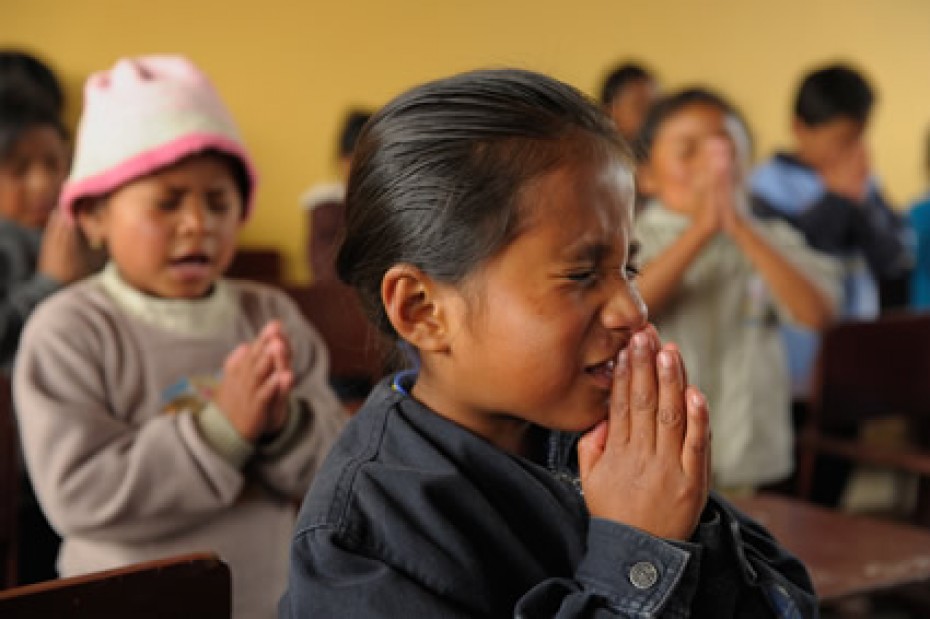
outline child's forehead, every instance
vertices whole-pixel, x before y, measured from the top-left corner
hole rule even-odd
[[[44,155],[50,152],[58,153],[66,148],[65,139],[53,125],[45,124],[34,124],[13,132],[12,138],[0,154],[0,159],[10,159]]]
[[[519,201],[521,228],[525,230],[541,224],[553,224],[567,233],[587,227],[608,228],[628,225],[631,218],[634,195],[633,173],[628,164],[618,155],[599,159],[569,161],[543,174],[528,184],[521,193]]]
[[[662,121],[659,126],[660,130],[665,127],[675,122],[677,125],[690,124],[703,124],[724,125],[730,116],[727,110],[725,110],[710,102],[700,101],[694,101],[686,104],[668,114]]]

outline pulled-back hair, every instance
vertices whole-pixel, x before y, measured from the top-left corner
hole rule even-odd
[[[380,301],[382,276],[394,265],[406,262],[439,281],[456,284],[513,239],[521,222],[519,195],[527,183],[585,151],[567,146],[577,145],[596,153],[606,152],[630,162],[626,147],[603,112],[576,89],[557,80],[530,71],[501,69],[469,72],[421,85],[397,97],[373,116],[360,135],[350,173],[346,201],[346,234],[335,264],[340,278],[356,288],[370,318],[386,335],[397,338]]]

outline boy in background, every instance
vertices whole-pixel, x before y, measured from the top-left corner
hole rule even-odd
[[[842,263],[841,281],[844,299],[838,318],[868,320],[876,318],[882,309],[904,301],[887,294],[899,289],[906,280],[912,261],[905,239],[904,224],[887,203],[873,174],[865,136],[875,99],[872,88],[857,70],[842,64],[835,64],[812,71],[803,79],[795,99],[793,129],[795,143],[793,152],[777,153],[754,172],[750,182],[757,214],[784,218],[801,230],[813,248],[838,258]],[[786,347],[797,416],[803,415],[819,345],[819,336],[816,332],[783,324],[782,333]],[[844,461],[823,459],[819,463],[813,498],[820,503],[835,506],[841,499],[850,468]],[[856,428],[847,428],[851,435]]]
[[[340,133],[338,147],[338,180],[313,186],[301,196],[300,203],[307,212],[308,233],[307,254],[314,282],[337,281],[334,265],[334,259],[338,243],[343,230],[345,187],[352,156],[358,136],[370,116],[367,111],[351,110],[345,119]]]

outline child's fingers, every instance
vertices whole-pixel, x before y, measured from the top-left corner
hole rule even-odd
[[[602,420],[580,438],[577,448],[580,478],[585,479],[604,453],[606,446],[608,434],[610,430],[610,425],[606,420]]]
[[[237,367],[241,365],[246,358],[250,355],[251,351],[249,344],[240,344],[227,356],[224,362],[224,373],[228,374],[234,371]]]
[[[275,356],[276,360],[276,367],[280,370],[284,370],[290,368],[292,356],[291,346],[289,341],[284,335],[275,338],[269,342],[269,348]]]
[[[666,346],[657,356],[659,391],[657,413],[657,435],[656,439],[657,453],[663,456],[673,456],[681,453],[686,425],[686,406],[684,400],[685,392],[684,385],[681,381],[680,360],[677,350],[673,347]]]
[[[618,354],[613,373],[613,380],[609,402],[609,439],[622,449],[628,444],[630,433],[630,404],[629,400],[630,384],[630,343]]]
[[[630,395],[630,437],[640,448],[650,452],[655,449],[657,392],[654,341],[647,332],[639,331],[634,336],[632,341]]]
[[[284,332],[282,321],[275,319],[268,322],[262,329],[256,339],[257,341],[265,343],[271,339],[276,337],[283,336]]]
[[[710,434],[710,422],[706,399],[700,391],[693,387],[689,387],[686,391],[687,422],[681,457],[683,471],[691,478],[704,480],[705,486],[709,485]]]
[[[253,353],[253,366],[255,374],[261,380],[265,380],[268,376],[272,375],[278,371],[278,363],[272,350],[267,347],[261,348],[256,345],[252,347]]]
[[[261,379],[255,393],[255,397],[262,407],[267,409],[279,394],[279,378],[277,373],[272,372],[265,376]]]
[[[681,383],[683,386],[689,384],[687,368],[681,355],[680,349],[676,343],[672,342],[668,342],[663,346],[668,350],[674,351],[679,356],[679,370],[681,374]]]
[[[280,320],[273,320],[264,327],[255,341],[255,345],[260,348],[273,349],[276,356],[277,354],[276,366],[278,369],[283,370],[290,367],[291,357],[291,351],[290,342],[284,330],[283,325]]]
[[[288,394],[293,387],[295,380],[294,371],[288,370],[274,372],[278,383],[279,394],[280,393],[284,395]]]

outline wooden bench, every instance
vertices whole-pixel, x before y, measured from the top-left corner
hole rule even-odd
[[[200,619],[229,619],[231,612],[231,578],[228,566],[212,553],[195,553],[130,565],[121,568],[43,582],[0,591],[0,617],[7,619],[30,619],[58,617],[73,619],[127,618],[140,619],[165,619],[171,617],[196,617]]]
[[[351,288],[339,282],[318,282],[307,286],[288,286],[283,288],[296,303],[306,318],[319,332],[328,348],[330,364],[329,377],[346,406],[353,411],[363,402],[369,391],[385,374],[384,345],[382,337],[374,326],[367,320],[355,291]]]

